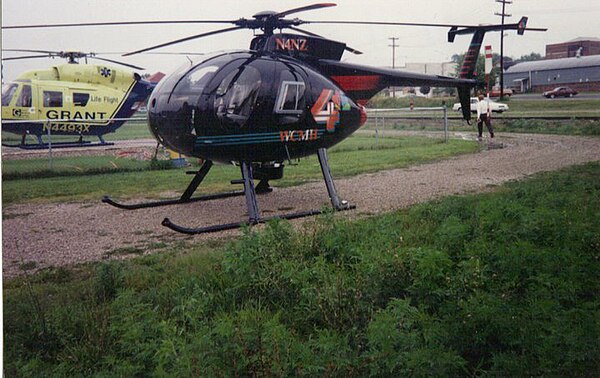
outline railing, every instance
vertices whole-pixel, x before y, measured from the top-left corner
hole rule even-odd
[[[385,137],[385,127],[386,119],[390,120],[409,119],[437,119],[441,118],[444,135],[444,141],[448,142],[448,110],[446,106],[439,107],[421,107],[403,108],[381,109],[366,109],[367,113],[368,119],[374,119],[375,123],[376,143],[378,143],[379,133],[380,133],[379,129],[381,126],[381,137]],[[398,113],[396,112],[403,113],[437,112],[441,112],[441,117],[421,117],[423,116],[415,117],[389,115],[389,113]]]
[[[17,120],[2,120],[2,125],[37,124],[48,126],[42,129],[46,131],[38,136],[47,135],[47,143],[42,144],[43,147],[47,145],[48,161],[48,169],[53,170],[53,147],[60,145],[57,141],[53,146],[52,133],[52,124],[74,124],[107,125],[117,121],[132,122],[147,122],[147,117],[139,117],[121,118],[112,118],[99,121],[100,120],[72,119],[49,119]],[[86,136],[91,137],[99,137],[101,141],[103,141],[102,136],[79,133],[74,131],[69,134],[64,134],[65,136],[82,137]],[[31,134],[24,134],[36,137],[38,135]],[[3,142],[3,146],[9,146]],[[110,146],[110,143],[105,144]]]

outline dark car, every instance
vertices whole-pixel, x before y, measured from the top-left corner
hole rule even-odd
[[[543,96],[547,98],[564,97],[571,97],[577,94],[578,94],[578,92],[568,87],[557,87],[552,90],[544,92]]]

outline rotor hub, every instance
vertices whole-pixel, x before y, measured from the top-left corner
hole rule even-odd
[[[284,19],[281,13],[273,11],[264,11],[254,14],[252,19],[241,18],[235,21],[235,25],[250,29],[260,29],[267,35],[272,35],[275,29],[283,29],[303,24],[305,22],[297,18],[291,19]]]
[[[265,20],[274,16],[277,15],[277,12],[273,11],[261,11],[263,12],[259,12],[254,15],[253,16],[254,19],[261,20]]]

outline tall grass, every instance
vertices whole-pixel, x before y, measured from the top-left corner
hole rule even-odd
[[[170,376],[392,376],[413,375],[594,376],[600,374],[599,329],[600,290],[598,254],[600,250],[600,163],[540,175],[526,182],[512,182],[494,193],[450,198],[357,222],[327,214],[297,230],[286,222],[274,222],[262,230],[248,229],[239,240],[211,247],[202,242],[179,248],[166,255],[155,255],[124,262],[105,262],[75,269],[55,269],[5,283],[5,376],[147,376],[151,375]]]

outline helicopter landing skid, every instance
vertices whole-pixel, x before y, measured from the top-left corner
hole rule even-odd
[[[213,164],[212,161],[206,160],[197,172],[186,172],[186,173],[195,175],[194,177],[180,198],[167,200],[145,202],[134,204],[125,204],[117,202],[112,199],[107,195],[102,198],[102,202],[121,209],[132,210],[188,203],[192,202],[207,201],[245,195],[242,190],[192,197],[193,194],[210,170]],[[257,193],[266,193],[272,191],[267,180],[262,180],[257,188]],[[232,183],[237,183],[237,181],[232,181]]]
[[[277,219],[294,219],[317,215],[324,212],[320,210],[313,210],[279,215],[263,218],[260,216],[252,174],[252,166],[250,162],[241,161],[242,182],[244,185],[244,191],[249,217],[248,221],[236,222],[196,228],[189,228],[177,225],[167,218],[162,221],[162,225],[180,233],[189,234],[198,234],[223,231],[242,227],[248,225],[255,225]],[[318,150],[318,157],[331,202],[335,211],[342,211],[355,209],[356,205],[351,205],[339,199],[332,177],[327,158],[326,149],[323,148]]]
[[[14,144],[2,143],[2,146],[7,147],[20,148],[26,150],[36,150],[51,149],[67,148],[90,147],[96,147],[111,146],[115,144],[111,142],[99,142],[93,143],[89,141],[77,141],[75,142],[59,142],[48,144],[50,143],[26,143]]]

